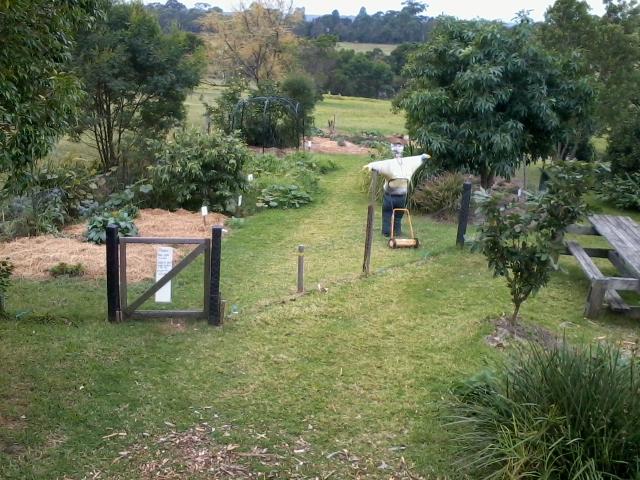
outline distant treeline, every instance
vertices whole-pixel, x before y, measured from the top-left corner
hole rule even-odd
[[[347,42],[398,44],[406,42],[424,42],[435,25],[435,19],[422,15],[426,8],[425,4],[411,0],[407,0],[400,11],[390,10],[369,15],[363,6],[356,17],[341,16],[337,9],[330,14],[325,15],[300,23],[295,29],[295,33],[301,37],[316,38],[325,35],[335,36],[339,41]],[[165,31],[176,25],[183,30],[191,32],[202,32],[201,20],[203,16],[212,11],[223,11],[219,8],[203,2],[196,3],[194,8],[189,8],[177,0],[167,0],[164,4],[159,2],[148,4],[147,7],[157,15],[160,24]]]
[[[144,6],[154,12],[158,19],[160,25],[164,31],[167,31],[175,25],[182,30],[194,33],[202,32],[202,27],[200,22],[203,16],[212,11],[216,11],[223,12],[220,8],[204,2],[196,3],[194,8],[189,8],[177,0],[167,0],[164,4],[159,2],[151,3]]]
[[[341,17],[339,12],[335,9],[330,15],[324,15],[303,23],[296,28],[296,33],[301,36],[315,38],[324,35],[335,35],[340,41],[347,42],[397,44],[407,42],[424,42],[435,25],[435,19],[420,15],[427,9],[425,4],[409,0],[402,3],[404,7],[399,11],[390,10],[369,15],[363,6],[355,18]]]

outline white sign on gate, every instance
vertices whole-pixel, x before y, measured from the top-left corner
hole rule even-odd
[[[169,247],[160,247],[157,251],[156,280],[156,282],[166,275],[173,267],[173,248]],[[155,302],[160,303],[171,303],[171,280],[155,293]]]

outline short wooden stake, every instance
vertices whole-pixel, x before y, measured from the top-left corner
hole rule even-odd
[[[297,272],[297,293],[304,293],[304,245],[299,245],[298,248]]]
[[[464,182],[462,195],[461,206],[459,213],[459,217],[457,235],[456,244],[460,247],[464,247],[470,206],[472,183],[468,180]]]
[[[221,258],[221,249],[222,227],[214,226],[212,230],[210,275],[209,290],[209,315],[208,322],[210,325],[219,326],[222,324],[221,309],[220,286]]]
[[[116,322],[120,320],[120,296],[119,273],[118,227],[114,225],[108,225],[106,229],[106,263],[107,285],[107,316],[109,322]]]
[[[367,218],[365,238],[365,244],[363,265],[362,270],[365,275],[369,275],[370,271],[373,236],[373,230],[375,218],[375,206],[378,177],[378,171],[372,170],[371,174],[370,195],[367,213]]]

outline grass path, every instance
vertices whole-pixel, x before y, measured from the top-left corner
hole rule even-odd
[[[508,295],[502,281],[491,277],[483,257],[454,249],[455,227],[420,219],[417,228],[424,247],[419,250],[390,251],[379,236],[375,241],[373,262],[376,275],[359,279],[366,198],[358,189],[360,167],[366,159],[354,157],[334,157],[343,168],[323,179],[324,193],[313,206],[290,212],[270,211],[251,218],[224,241],[224,290],[226,297],[240,306],[240,314],[218,330],[198,322],[182,325],[136,322],[114,326],[104,322],[103,282],[66,281],[18,282],[11,292],[11,308],[53,313],[45,318],[0,322],[0,479],[81,478],[101,471],[101,478],[144,478],[140,469],[146,460],[128,454],[114,463],[120,452],[133,452],[136,445],[147,446],[148,455],[162,454],[156,439],[172,430],[183,431],[204,421],[215,428],[211,441],[219,445],[235,444],[241,453],[260,447],[280,456],[277,466],[251,465],[255,469],[273,472],[276,478],[325,478],[389,478],[404,457],[415,471],[428,478],[454,478],[455,441],[443,426],[442,400],[453,382],[475,372],[500,354],[484,345],[483,338],[492,328],[486,319],[509,309]],[[563,260],[566,271],[555,274],[550,286],[522,307],[524,317],[574,341],[589,341],[602,336],[613,339],[637,336],[635,324],[608,315],[594,323],[581,317],[587,284],[574,264]],[[295,246],[306,244],[309,285],[329,281],[329,292],[311,294],[292,302],[256,308],[267,300],[286,296],[295,287]],[[196,296],[197,267],[186,275],[178,293]],[[184,459],[178,455],[168,459],[179,470]],[[180,478],[207,478],[185,474]]]

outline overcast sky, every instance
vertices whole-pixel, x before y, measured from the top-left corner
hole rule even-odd
[[[514,18],[516,13],[522,10],[529,10],[532,17],[536,20],[541,20],[547,8],[552,4],[554,0],[427,0],[427,15],[434,16],[445,14],[467,19],[477,18],[496,19],[510,21]],[[361,6],[365,6],[369,15],[381,10],[401,10],[401,0],[294,0],[294,5],[304,7],[307,14],[326,14],[336,9],[343,15],[356,15]],[[238,0],[180,0],[184,5],[192,6],[199,1],[223,8],[226,11],[231,11],[237,8]],[[588,0],[594,14],[602,14],[604,10],[601,0]],[[157,1],[162,3],[166,0],[145,0],[145,4]],[[251,0],[245,0],[244,4],[249,4]]]

